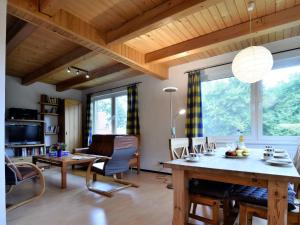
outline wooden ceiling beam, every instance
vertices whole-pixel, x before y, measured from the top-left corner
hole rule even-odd
[[[56,85],[56,90],[61,92],[71,88],[82,83],[84,83],[92,80],[98,78],[112,74],[129,68],[128,66],[121,63],[118,63],[113,65],[102,67],[101,67],[90,72],[89,71],[89,76],[91,76],[87,79],[85,76],[85,74],[76,76],[75,77],[61,82]]]
[[[84,47],[79,47],[63,55],[44,66],[31,73],[24,76],[22,80],[22,84],[25,85],[29,85],[35,82],[40,81],[54,73],[66,68],[88,58],[96,55],[97,53],[90,50]]]
[[[19,18],[23,19],[40,27],[56,33],[61,36],[73,42],[90,49],[91,50],[108,56],[116,61],[127,65],[134,69],[161,79],[168,79],[168,66],[160,64],[151,65],[145,64],[145,55],[126,45],[120,44],[112,46],[108,46],[105,44],[104,35],[98,30],[90,24],[62,9],[52,17],[46,16],[38,11],[38,6],[35,0],[8,0],[8,7],[7,9],[8,13]]]
[[[63,0],[39,0],[39,10],[43,13],[48,14],[46,15],[52,16],[60,10],[63,6]]]
[[[7,34],[6,53],[8,55],[23,41],[29,36],[32,34],[32,33],[36,28],[37,27],[32,25],[32,24],[19,20],[21,21],[16,22],[9,30]]]
[[[156,29],[169,23],[173,20],[179,19],[186,16],[194,13],[200,10],[212,6],[224,0],[179,0],[175,1],[173,0],[169,0],[146,12],[127,22],[118,28],[117,28],[106,33],[106,42],[110,44],[123,43],[129,40]]]
[[[145,54],[145,63],[160,63],[172,60],[208,50],[219,46],[223,46],[234,41],[240,41],[249,38],[292,27],[296,26],[300,24],[300,5],[294,7],[272,14],[258,18],[253,20],[252,24],[252,28],[253,32],[249,35],[249,22],[247,22],[236,25],[204,35],[167,47]]]

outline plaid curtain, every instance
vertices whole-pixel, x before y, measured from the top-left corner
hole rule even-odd
[[[132,85],[134,86],[129,86],[127,89],[127,134],[130,135],[139,135],[140,133],[139,117],[138,108],[138,92],[137,85]]]
[[[91,144],[92,138],[92,108],[91,95],[89,94],[87,95],[86,106],[86,111],[85,126],[84,135],[83,142],[84,140],[83,146],[89,146]]]
[[[188,77],[187,106],[186,123],[185,132],[186,136],[191,138],[194,137],[199,137],[203,136],[202,112],[201,93],[201,84],[200,71],[195,71],[197,72],[189,73]]]

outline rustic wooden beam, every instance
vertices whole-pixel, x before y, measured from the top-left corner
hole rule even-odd
[[[38,5],[33,3],[37,2],[33,0],[8,0],[8,13],[17,17],[23,19],[40,27],[56,33],[64,38],[90,49],[90,50],[98,52],[108,56],[116,61],[120,62],[129,66],[134,69],[161,79],[168,79],[168,66],[160,64],[150,65],[152,64],[145,64],[145,55],[142,53],[124,44],[119,44],[111,46],[107,46],[104,39],[104,35],[98,30],[90,24],[62,9],[52,17],[46,16],[38,11]]]
[[[240,41],[248,38],[280,30],[298,25],[300,17],[298,12],[300,9],[298,6],[297,8],[293,8],[274,14],[267,16],[262,17],[257,19],[253,21],[253,33],[249,35],[249,24],[248,22],[240,24],[211,33],[186,41],[177,44],[146,54],[145,61],[148,63],[159,63],[183,57],[190,55],[220,46],[223,46],[236,41]]]
[[[220,46],[225,45],[231,42],[236,41],[240,41],[252,37],[296,26],[300,24],[300,5],[287,9],[276,13],[261,17],[253,20],[252,25],[253,32],[249,35],[249,22],[247,22],[236,25],[204,35],[195,38],[167,47],[145,54],[145,63],[160,63],[194,54],[200,52]]]
[[[110,31],[106,34],[106,41],[111,44],[122,43],[146,33],[147,33],[169,23],[173,20],[179,19],[183,17],[194,13],[202,9],[217,4],[223,0],[186,0],[178,1],[170,0],[163,3],[152,9],[147,11],[133,19],[127,22],[118,28]]]
[[[79,84],[87,82],[92,80],[98,78],[124,70],[129,68],[128,66],[121,63],[117,63],[117,64],[112,65],[98,68],[88,73],[90,77],[87,79],[85,76],[85,74],[76,76],[67,80],[61,82],[56,85],[56,90],[59,91],[64,91],[73,87]]]
[[[79,47],[63,55],[44,66],[31,73],[24,76],[22,80],[22,84],[25,85],[29,85],[33,83],[41,80],[49,76],[54,73],[67,68],[67,67],[77,63],[88,58],[96,55],[97,53],[83,47]]]
[[[23,21],[18,21],[8,32],[7,36],[6,53],[8,55],[23,41],[29,36],[32,34],[32,33],[36,28],[37,27]]]
[[[60,10],[58,9],[61,9],[63,5],[63,0],[39,0],[39,11],[46,14],[50,16],[52,16]]]

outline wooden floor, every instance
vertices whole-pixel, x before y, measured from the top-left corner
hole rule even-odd
[[[7,224],[10,225],[104,225],[171,225],[172,217],[172,197],[173,191],[166,188],[166,183],[170,182],[170,176],[143,172],[139,176],[132,172],[127,174],[126,179],[131,180],[140,185],[140,188],[129,188],[116,193],[111,199],[88,191],[85,186],[85,178],[68,173],[68,188],[62,191],[59,186],[60,182],[60,174],[58,168],[52,168],[45,171],[46,185],[46,192],[42,198],[12,211],[7,214]],[[13,201],[22,197],[32,194],[34,183],[25,183],[22,188],[18,187],[15,191],[13,197],[8,198],[8,201]],[[254,225],[261,225],[266,224],[264,221],[254,221]]]

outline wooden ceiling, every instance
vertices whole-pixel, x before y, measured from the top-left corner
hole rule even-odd
[[[24,85],[29,85],[37,81],[56,85],[59,92],[71,88],[84,89],[110,82],[146,73],[160,79],[168,79],[168,67],[199,59],[206,58],[242,49],[250,45],[250,39],[254,38],[254,44],[259,45],[300,35],[300,0],[256,0],[255,10],[252,14],[253,20],[253,33],[249,35],[249,15],[247,11],[247,0],[97,0],[8,0],[7,35],[7,74],[20,77]],[[68,66],[75,66],[89,71],[90,79],[85,78],[85,74],[76,75],[67,71]]]

